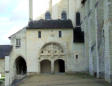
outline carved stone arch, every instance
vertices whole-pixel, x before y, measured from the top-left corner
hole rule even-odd
[[[65,58],[57,58],[53,60],[55,61],[54,62],[57,60],[61,60],[65,61]]]
[[[41,64],[42,61],[47,60],[51,62],[51,60],[49,59],[42,59],[39,61]]]
[[[46,56],[50,57],[48,56],[53,56],[64,55],[64,50],[62,46],[58,43],[54,42],[51,42],[47,43],[44,45],[43,46],[40,50],[40,56],[48,55]]]

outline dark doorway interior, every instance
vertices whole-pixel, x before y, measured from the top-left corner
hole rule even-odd
[[[54,67],[55,65],[55,72],[64,73],[65,71],[65,62],[64,61],[59,59],[60,60],[56,60],[55,63]]]
[[[27,68],[25,60],[21,57],[19,57],[17,58],[15,64],[16,62],[16,73],[19,75],[23,75],[27,73]]]

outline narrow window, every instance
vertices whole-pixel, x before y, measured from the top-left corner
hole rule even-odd
[[[44,53],[42,50],[41,53]]]
[[[48,52],[49,53],[50,53],[49,49]]]
[[[16,47],[20,47],[21,45],[21,40],[20,39],[16,39]]]
[[[59,38],[63,37],[62,36],[62,32],[60,30],[59,32]]]
[[[38,34],[38,38],[41,38],[41,31],[39,31]]]
[[[45,14],[45,18],[46,20],[50,20],[51,19],[51,15],[50,12],[46,12]]]
[[[61,19],[63,20],[67,20],[67,15],[65,11],[63,11],[61,15]]]
[[[76,55],[76,59],[78,59],[78,55]]]
[[[61,50],[61,54],[62,53],[65,51]]]
[[[103,29],[102,34],[103,38],[104,37],[104,33],[105,34]]]
[[[80,13],[78,11],[76,14],[76,26],[80,26]]]

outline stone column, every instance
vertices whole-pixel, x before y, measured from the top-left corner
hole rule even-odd
[[[10,86],[10,73],[9,64],[10,66],[9,56],[5,56],[5,86]]]
[[[40,62],[38,60],[38,73],[42,73],[41,72]]]
[[[51,73],[54,73],[54,61],[51,61]]]
[[[105,21],[109,19],[109,13],[108,15],[109,11],[108,4],[108,0],[105,0],[104,3],[104,8],[105,6],[104,11],[104,21],[105,19],[104,24],[104,30],[105,34],[104,32],[105,36],[105,80],[109,82],[111,81],[110,78],[110,52],[109,39],[109,22]]]
[[[33,5],[32,7],[33,3],[32,5],[32,0],[29,0],[29,20],[30,22],[33,18]]]
[[[97,78],[99,78],[99,59],[98,46],[98,31],[97,33],[98,29],[97,31],[98,27],[97,24],[98,26],[97,21],[97,7],[95,10],[95,30],[96,34],[95,32],[96,36],[96,58],[97,62],[96,60],[97,65],[96,63],[97,67]],[[95,1],[97,2],[98,0]]]
[[[52,15],[52,0],[49,0],[49,9]]]
[[[91,20],[91,16],[92,15],[88,16],[88,29],[89,41],[89,69],[90,75],[91,75],[95,74],[93,72],[93,58],[91,48],[92,44],[91,31],[91,22],[90,24]],[[89,6],[88,7],[88,14],[89,12],[92,8],[92,7],[91,3],[92,5],[91,1],[92,0],[88,1]]]

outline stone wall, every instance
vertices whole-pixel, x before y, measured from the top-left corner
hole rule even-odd
[[[4,59],[0,59],[0,73],[3,74],[5,73],[5,60]]]
[[[95,1],[91,0],[92,1],[87,0],[87,1],[83,7],[82,9],[81,7],[81,15],[83,15],[82,20],[82,29],[83,27],[86,34],[85,35],[85,50],[87,47],[88,51],[84,55],[89,57],[89,71],[92,76],[94,74],[98,76],[96,77],[101,77],[103,78],[105,74],[105,80],[109,82],[111,82],[111,78],[110,80],[111,74],[110,75],[111,71],[111,46],[110,48],[111,44],[111,29],[110,31],[111,25],[111,21],[110,23],[111,17],[111,4],[112,2],[109,0],[104,0],[106,1],[100,0],[93,0]],[[87,43],[88,45],[88,46],[86,45]]]
[[[110,70],[111,82],[112,80],[112,1],[110,0],[108,0],[109,4],[108,7],[109,5],[109,20],[108,18],[109,26],[109,32],[110,36],[109,34],[110,39],[109,37],[110,42],[109,40],[110,44]]]
[[[12,83],[12,82],[16,77],[16,65],[15,60],[20,56],[24,58],[26,60],[27,60],[26,55],[26,29],[23,29],[18,32],[12,35],[10,39],[11,43],[13,47],[13,48],[10,54],[10,63],[9,61],[10,67],[10,83]],[[20,47],[16,47],[16,39],[21,39],[21,46]]]
[[[48,60],[51,62],[51,72],[54,72],[54,62],[59,59],[60,59],[64,60],[65,64],[65,72],[84,72],[88,72],[88,57],[85,57],[84,54],[84,44],[82,43],[74,43],[73,40],[73,30],[72,28],[66,29],[60,29],[56,28],[58,29],[23,29],[15,34],[11,36],[11,38],[10,39],[13,47],[12,51],[10,55],[10,84],[16,77],[17,79],[16,66],[16,59],[20,56],[24,58],[26,62],[27,66],[27,74],[32,73],[40,73],[40,62],[47,59]],[[52,48],[52,44],[56,44],[61,47],[63,51],[61,51],[62,53],[63,52],[61,56],[60,53],[56,54],[52,54],[50,55],[45,53],[45,54],[46,55],[40,53],[43,51],[41,51],[44,46],[49,45],[50,43]],[[16,47],[16,39],[19,38],[21,39],[21,45],[20,47]],[[41,31],[41,38],[38,38],[38,32]],[[62,31],[62,36],[60,39],[59,36],[59,31]],[[57,48],[55,50],[57,49],[57,53],[61,49]],[[51,49],[49,46],[48,47],[48,49]],[[46,52],[47,49],[45,49],[45,52]],[[76,57],[77,55],[78,57],[78,58]]]
[[[81,63],[82,65],[85,61],[89,60],[87,59],[84,57],[83,58],[84,52],[83,44],[81,43],[77,44],[79,43],[73,43],[73,30],[71,29],[44,29],[45,30],[40,29],[36,30],[32,29],[33,30],[28,30],[27,33],[27,52],[28,68],[29,66],[28,71],[31,72],[39,72],[39,59],[38,59],[40,55],[40,53],[39,53],[41,49],[45,44],[50,43],[58,43],[62,46],[65,51],[65,56],[63,58],[65,59],[66,65],[66,71],[74,72],[79,71],[86,71],[88,70],[88,66],[86,63],[82,68]],[[41,31],[42,35],[42,37],[40,38],[38,38],[38,31]],[[62,31],[62,36],[63,37],[59,38],[58,33],[58,31]],[[79,55],[79,58],[76,62],[75,59],[75,55]],[[50,58],[50,60],[56,59],[54,57],[52,58]],[[35,48],[33,47],[35,44]],[[33,62],[31,65],[32,60]],[[46,59],[47,57],[49,58],[47,55]],[[37,66],[34,66],[35,65]]]

